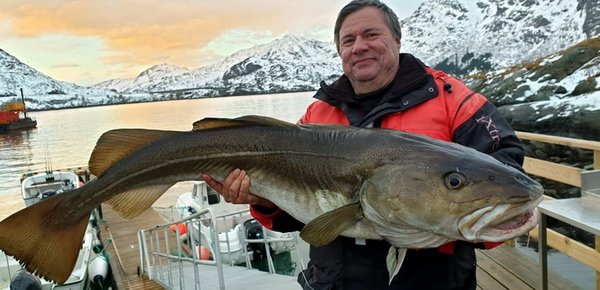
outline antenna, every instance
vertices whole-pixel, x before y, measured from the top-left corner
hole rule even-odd
[[[52,174],[52,170],[51,157],[49,157],[48,150],[48,146],[46,143],[45,148],[45,164],[46,176],[46,180],[49,181],[54,180],[54,175]]]

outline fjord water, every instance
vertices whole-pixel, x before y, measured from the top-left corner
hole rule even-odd
[[[19,179],[21,174],[33,171],[44,171],[47,163],[55,169],[79,167],[87,165],[89,157],[97,140],[104,131],[120,128],[140,128],[174,130],[190,130],[193,122],[206,117],[225,117],[230,118],[246,115],[264,115],[296,123],[312,99],[313,92],[229,97],[130,104],[32,112],[28,114],[38,120],[37,129],[22,131],[13,131],[6,134],[0,134],[0,200],[3,196],[20,194]]]

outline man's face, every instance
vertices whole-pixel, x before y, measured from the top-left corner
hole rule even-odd
[[[343,70],[352,83],[355,93],[359,94],[363,94],[375,91],[381,89],[391,82],[397,71],[399,64],[400,39],[395,37],[385,22],[382,14],[377,8],[368,6],[347,16],[341,26],[339,36],[339,53],[342,59]]]

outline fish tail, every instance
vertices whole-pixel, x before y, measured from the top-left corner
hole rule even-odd
[[[83,236],[89,220],[85,215],[81,220],[64,227],[55,226],[54,217],[67,214],[54,209],[66,199],[67,194],[58,194],[21,210],[13,214],[0,222],[0,249],[17,259],[29,272],[62,285],[69,277],[77,260],[79,251],[81,249]]]

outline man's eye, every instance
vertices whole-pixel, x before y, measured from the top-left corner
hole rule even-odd
[[[351,45],[354,41],[354,39],[344,39],[341,44],[344,46],[346,46]]]

